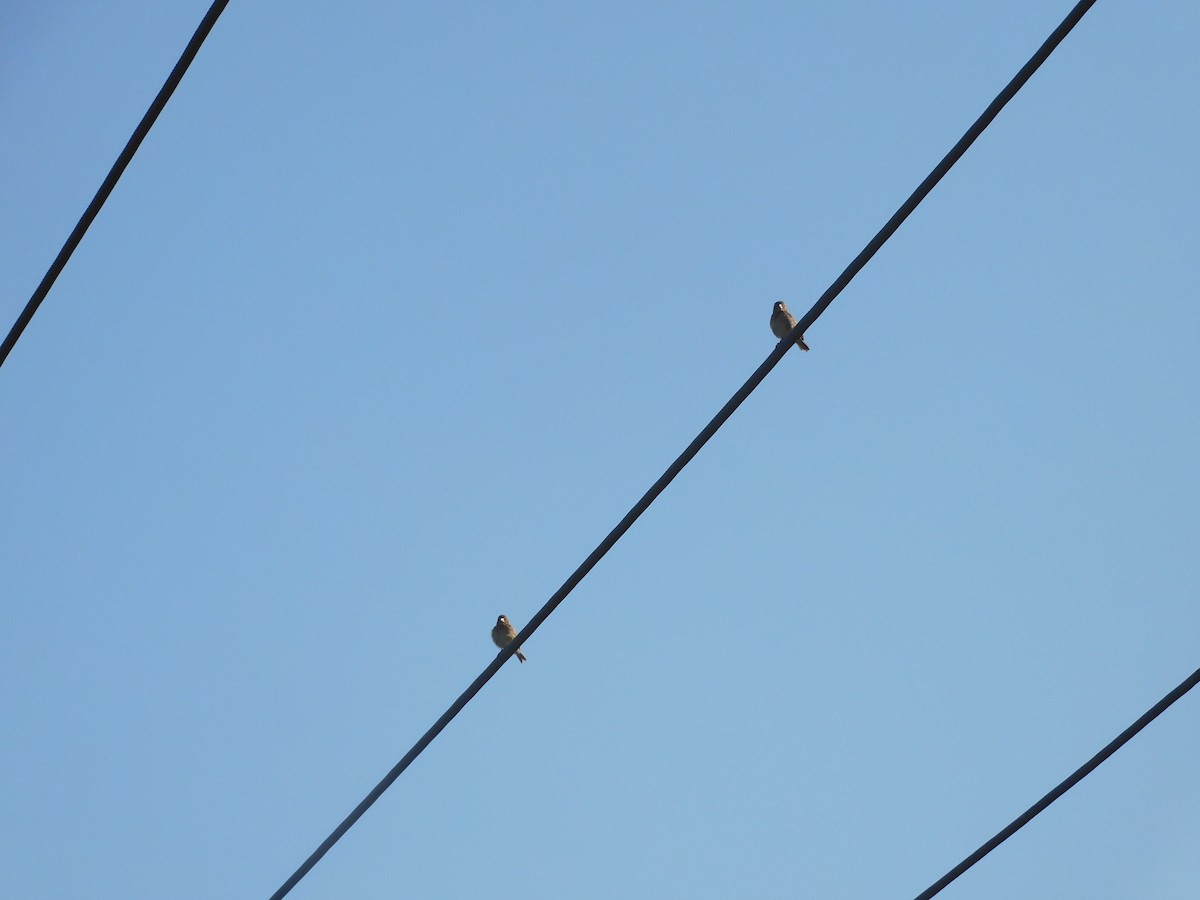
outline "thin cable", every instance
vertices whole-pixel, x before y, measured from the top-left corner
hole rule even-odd
[[[1200,682],[1200,669],[1197,670],[1088,761],[1007,826],[918,896],[915,900],[929,900],[1016,832],[1111,756],[1135,735]]]
[[[485,669],[405,755],[270,898],[281,900],[316,864],[499,670],[518,646],[522,645],[626,532],[771,371],[805,329],[812,324],[928,194],[1080,20],[1096,0],[1081,0],[1065,19],[928,176],[822,296],[727,403],[535,615],[513,641]]]
[[[806,330],[825,310],[948,172],[1077,24],[1097,0],[1080,0],[1061,23],[939,163],[891,218],[797,324],[786,343],[790,347],[791,341],[803,335]]]
[[[0,366],[2,366],[99,212],[179,83],[229,0],[215,0],[202,20],[178,61],[85,211],[35,291],[0,346]]]

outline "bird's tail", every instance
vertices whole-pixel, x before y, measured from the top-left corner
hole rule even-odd
[[[807,351],[811,348],[804,342],[803,335],[796,340],[796,345],[803,351]]]
[[[516,656],[521,663],[525,663],[526,659],[525,655],[519,649],[514,652]]]

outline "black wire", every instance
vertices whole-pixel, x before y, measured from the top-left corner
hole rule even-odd
[[[1097,0],[1080,0],[1067,16],[919,186],[808,312],[799,320],[788,341],[803,335],[806,330],[825,310],[939,182],[1056,48],[1094,4]]]
[[[535,615],[518,635],[476,679],[406,754],[272,896],[271,900],[283,898],[367,810],[494,675],[520,645],[524,643],[633,524],[765,378],[801,334],[815,321],[963,154],[1091,7],[1096,0],[1081,0],[1066,18],[885,225],[798,323],[792,333],[780,342],[768,357],[652,486]]]
[[[1111,756],[1135,735],[1200,682],[1200,669],[1199,668],[1087,762],[1054,788],[1016,819],[918,896],[915,900],[929,900],[1020,829]]]
[[[124,171],[173,93],[220,15],[228,4],[228,0],[215,0],[204,17],[182,54],[103,182],[35,291],[0,346],[0,367],[4,364],[10,353],[118,182]]]

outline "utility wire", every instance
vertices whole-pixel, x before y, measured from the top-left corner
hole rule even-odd
[[[1020,829],[1110,757],[1128,741],[1200,682],[1200,668],[1199,668],[1099,752],[1012,822],[918,896],[915,900],[929,900]]]
[[[0,366],[2,366],[99,212],[179,83],[229,0],[215,0],[211,6],[160,90],[50,267],[0,346]]]
[[[276,900],[283,899],[466,705],[616,543],[764,379],[795,342],[860,271],[1008,103],[1087,12],[1096,0],[1081,0],[1057,28],[876,235],[810,309],[735,394],[526,625],[421,738],[270,898]]]

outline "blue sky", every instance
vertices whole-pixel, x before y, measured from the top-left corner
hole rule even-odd
[[[775,345],[766,320],[775,299],[805,311],[1062,18],[1070,4],[953,2],[828,4],[231,4],[149,138],[1,373],[0,559],[4,566],[2,880],[12,897],[267,897],[493,658],[488,629],[502,611],[522,626]],[[1028,806],[1198,666],[1198,573],[1197,169],[1200,8],[1174,0],[1154,5],[1100,2],[959,165],[831,308],[692,464],[507,667],[294,891],[292,897],[912,897]],[[201,19],[208,3],[8,2],[0,35],[0,314],[14,320]],[[1200,727],[1191,695],[948,891],[947,897],[1192,898],[1200,875]]]

